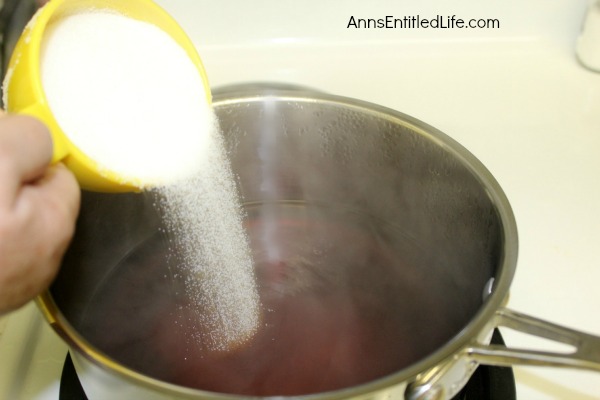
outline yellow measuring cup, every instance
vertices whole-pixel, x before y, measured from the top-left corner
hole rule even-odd
[[[140,186],[130,178],[125,179],[116,171],[108,170],[89,157],[72,143],[60,127],[60,123],[53,115],[45,95],[41,79],[41,47],[46,27],[52,22],[69,15],[96,10],[110,10],[134,19],[154,24],[172,37],[186,52],[197,68],[203,81],[209,103],[212,99],[205,70],[192,42],[175,20],[152,0],[52,0],[36,13],[24,30],[11,57],[4,82],[5,107],[9,112],[34,116],[44,122],[48,127],[52,136],[54,146],[52,162],[62,161],[75,175],[81,187],[90,190],[108,192],[140,191]]]

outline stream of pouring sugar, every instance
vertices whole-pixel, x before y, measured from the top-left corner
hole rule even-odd
[[[213,113],[213,120],[201,166],[193,175],[176,183],[161,187],[157,191],[165,225],[172,242],[173,249],[186,277],[185,284],[188,299],[192,308],[192,317],[199,319],[195,325],[200,327],[195,334],[202,345],[211,350],[229,350],[246,341],[258,330],[260,319],[260,302],[253,269],[253,263],[247,237],[243,228],[243,215],[236,191],[234,176],[230,168],[217,120]]]
[[[207,98],[205,85],[197,68],[183,48],[169,35],[157,26],[110,11],[95,10],[88,12],[69,14],[51,21],[45,33],[41,53],[42,80],[52,113],[69,139],[90,158],[103,168],[118,172],[128,183],[140,183],[140,188],[157,186],[159,207],[172,245],[172,258],[181,263],[176,268],[188,279],[185,283],[191,321],[187,325],[195,327],[198,343],[209,349],[227,350],[251,337],[258,328],[260,317],[260,306],[248,241],[243,230],[241,210],[236,193],[235,183],[224,149],[216,118]],[[197,171],[191,177],[180,179],[191,171]]]

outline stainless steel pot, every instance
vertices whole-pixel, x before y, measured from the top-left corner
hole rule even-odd
[[[320,399],[356,398],[361,399],[445,399],[456,395],[480,363],[495,365],[529,364],[562,366],[600,370],[600,339],[504,309],[517,260],[517,229],[509,203],[495,179],[473,155],[440,131],[404,114],[372,104],[311,91],[248,86],[214,92],[214,106],[222,126],[246,215],[246,228],[252,248],[264,309],[265,326],[253,342],[235,355],[213,357],[195,349],[179,311],[186,300],[177,267],[166,263],[166,238],[160,233],[161,221],[150,195],[85,193],[76,233],[57,280],[38,302],[49,322],[70,346],[78,374],[89,398],[153,398],[216,399],[269,396]],[[557,354],[488,346],[494,327],[504,326],[574,346],[573,354]]]

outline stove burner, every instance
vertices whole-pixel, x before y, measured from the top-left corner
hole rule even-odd
[[[79,380],[69,353],[67,353],[66,359],[62,370],[59,393],[59,400],[86,400],[88,399]]]
[[[467,384],[453,400],[516,400],[516,391],[514,377],[512,368],[508,367],[496,367],[480,366],[475,372]],[[67,354],[61,377],[61,381],[59,395],[59,400],[87,400],[87,397],[78,378],[70,356],[71,355]],[[498,330],[495,330],[492,337],[492,343],[504,345],[504,342]]]

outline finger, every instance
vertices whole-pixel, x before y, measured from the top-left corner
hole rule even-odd
[[[42,122],[34,118],[26,116],[8,116],[0,119],[0,148],[6,149],[2,155],[10,160],[14,166],[14,171],[25,182],[37,179],[42,175],[51,161],[53,148],[52,139],[48,130]]]
[[[12,205],[18,191],[22,185],[40,178],[45,172],[52,158],[53,145],[49,131],[41,122],[33,118],[25,116],[7,116],[0,119],[0,181],[3,187],[0,193],[2,205]]]
[[[44,177],[35,182],[34,185],[39,196],[47,203],[49,211],[58,215],[51,214],[51,217],[63,220],[69,224],[73,224],[79,212],[80,200],[80,188],[73,174],[61,163],[57,163],[48,168]]]
[[[20,226],[0,243],[0,254],[8,257],[8,268],[4,272],[4,286],[0,294],[0,314],[3,308],[12,308],[18,306],[48,287],[54,278],[75,229],[75,222],[79,206],[80,191],[72,174],[61,163],[50,167],[44,177],[33,183],[22,186],[13,213],[13,220],[20,222]],[[5,285],[12,279],[13,284]],[[6,252],[2,254],[2,244]]]

